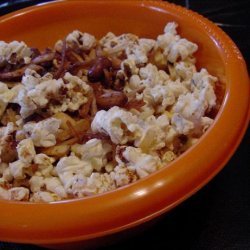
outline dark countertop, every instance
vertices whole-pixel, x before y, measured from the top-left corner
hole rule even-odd
[[[250,249],[250,142],[250,129],[248,129],[242,142],[234,155],[221,172],[209,183],[197,193],[176,208],[170,212],[162,216],[145,229],[138,232],[132,236],[126,237],[111,245],[100,248],[100,250],[131,249],[136,249],[140,248],[149,249],[195,249],[199,250],[222,249],[245,250]],[[234,41],[241,51],[247,63],[249,71],[250,59],[250,0],[240,0],[236,1],[232,0],[176,0],[171,2],[188,7],[207,17],[221,27]],[[0,15],[37,3],[46,1],[40,1],[12,0],[12,1],[0,1]],[[0,243],[0,250],[7,249],[20,250],[41,249],[34,246],[4,243]]]

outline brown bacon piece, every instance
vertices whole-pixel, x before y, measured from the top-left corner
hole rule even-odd
[[[88,80],[91,82],[97,82],[103,79],[104,77],[104,69],[105,69],[109,70],[112,66],[112,62],[106,57],[105,57],[101,56],[103,57],[98,57],[95,61],[94,65],[89,69],[88,74]]]
[[[111,90],[112,89],[104,89],[102,93],[98,95],[97,93],[96,98],[96,102],[98,107],[104,109],[108,109],[114,106],[118,106],[121,107],[125,105],[127,101],[127,97],[123,92]]]
[[[45,62],[49,62],[53,60],[55,56],[55,53],[53,52],[49,52],[44,54],[39,55],[32,60],[32,63],[35,64],[40,64]]]
[[[31,69],[37,72],[39,72],[43,71],[43,67],[40,66],[35,64],[32,64],[28,65],[13,71],[0,73],[0,80],[5,81],[20,81],[24,73],[27,68]]]

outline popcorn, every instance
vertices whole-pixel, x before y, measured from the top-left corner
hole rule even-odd
[[[160,167],[161,163],[160,159],[158,156],[154,156],[147,154],[142,153],[141,149],[132,147],[128,146],[130,147],[126,147],[122,154],[122,155],[126,162],[125,164],[129,170],[135,171],[137,175],[141,178],[148,176],[151,173],[155,172]],[[123,160],[118,158],[117,157],[117,161],[120,162]]]
[[[12,122],[8,122],[7,126],[5,127],[1,127],[0,130],[0,139],[3,139],[15,131],[15,128],[13,123]]]
[[[143,92],[143,99],[146,104],[155,109],[155,114],[164,113],[167,107],[172,106],[175,102],[175,96],[168,86],[161,85],[157,85],[151,88],[146,88]]]
[[[0,100],[5,103],[9,103],[11,99],[12,99],[14,95],[12,91],[10,90],[9,89],[7,85],[8,84],[6,84],[2,82],[0,82]]]
[[[10,200],[9,199],[9,194],[8,190],[5,189],[0,186],[0,199]]]
[[[31,163],[36,154],[33,142],[30,138],[22,140],[22,141],[18,144],[17,149],[18,156],[21,161],[28,164]]]
[[[183,80],[187,80],[191,79],[196,72],[196,69],[194,64],[188,61],[180,61],[175,64],[175,67],[176,75],[182,79]]]
[[[115,187],[114,182],[110,176],[111,175],[105,174],[107,173],[102,174],[98,173],[92,173],[90,177],[86,178],[84,179],[86,180],[78,179],[77,181],[77,185],[75,185],[73,192],[77,197],[89,196],[92,195],[109,191],[114,189]]]
[[[131,75],[138,74],[139,70],[136,65],[135,61],[131,59],[124,59],[126,60],[122,61],[121,65],[121,69],[125,74],[130,76]]]
[[[30,96],[29,97],[26,89],[22,87],[23,88],[20,88],[17,96],[13,102],[19,104],[21,108],[20,110],[20,114],[22,118],[25,118],[31,115],[37,110],[37,106],[33,101]]]
[[[156,42],[152,39],[139,39],[138,44],[134,44],[133,46],[129,46],[126,48],[126,52],[128,59],[133,60],[134,60],[136,64],[143,64],[148,62],[148,54],[154,47]]]
[[[33,193],[33,195],[31,195],[30,201],[33,202],[44,202],[49,203],[47,202],[52,202],[60,200],[60,198],[55,194],[50,192],[44,191],[41,191]]]
[[[8,104],[12,99],[14,97],[14,93],[10,90],[9,89],[7,85],[5,83],[1,82],[0,83],[0,119],[3,114]]]
[[[22,201],[20,200],[24,201],[27,201],[29,198],[29,189],[22,187],[15,187],[8,190],[9,195],[9,199],[11,200]]]
[[[40,108],[46,107],[46,105],[50,102],[48,101],[54,97],[52,96],[57,96],[59,91],[63,86],[64,84],[61,78],[57,80],[53,79],[54,80],[48,80],[44,81],[37,85],[36,86],[35,88],[28,91],[27,96],[30,97],[33,102]]]
[[[29,135],[33,142],[35,146],[40,147],[48,147],[52,146],[56,144],[56,133],[57,133],[60,126],[61,121],[58,119],[52,118],[50,118],[37,123],[29,123],[25,124],[23,128],[26,134]]]
[[[140,68],[139,74],[142,80],[143,80],[144,86],[151,87],[158,85],[163,85],[169,78],[169,77],[166,72],[162,71],[163,70],[158,70],[156,66],[149,63],[144,67]]]
[[[72,112],[77,111],[80,107],[80,106],[84,104],[88,101],[88,97],[87,97],[90,90],[90,87],[83,80],[76,76],[71,75],[68,71],[64,76],[63,80],[67,83],[63,85],[64,88],[66,93],[64,97],[60,97],[62,98],[62,100],[58,100],[60,104],[54,105],[50,105],[49,108],[50,112],[53,113],[63,112],[67,111],[67,110]]]
[[[136,35],[130,34],[123,34],[119,36],[114,36],[116,35],[111,32],[109,32],[102,38],[101,38],[99,42],[101,46],[102,46],[104,51],[112,55],[113,54],[121,54],[121,53],[126,51],[126,49],[127,49],[134,46],[138,41],[139,39]]]
[[[107,153],[111,152],[112,148],[109,144],[105,143],[102,143],[102,141],[97,139],[91,139],[93,140],[89,140],[86,144],[81,145],[77,144],[73,145],[71,149],[76,155],[81,156],[81,160],[86,161],[88,161],[95,170],[99,171],[107,164],[107,160],[106,157]]]
[[[25,168],[26,170],[29,166],[29,164],[27,164],[24,162],[20,160],[17,160],[17,161],[10,163],[9,166],[11,175],[16,179],[25,179]]]
[[[46,178],[44,179],[44,183],[45,185],[47,190],[55,194],[59,197],[62,198],[66,198],[67,196],[67,195],[62,184],[58,178],[56,177],[48,177],[50,178]]]
[[[0,82],[0,123],[4,126],[0,127],[0,199],[36,202],[53,202],[75,197],[79,198],[103,193],[125,186],[149,175],[175,160],[183,152],[192,146],[213,123],[213,119],[209,115],[216,105],[215,85],[218,79],[209,74],[206,69],[196,70],[194,54],[199,46],[177,34],[177,23],[171,22],[166,25],[163,33],[155,39],[142,38],[130,33],[118,35],[108,32],[100,41],[90,34],[75,30],[66,36],[66,44],[60,39],[50,53],[54,58],[44,66],[44,70],[39,73],[27,67],[20,82],[10,83]],[[32,51],[25,43],[15,41],[10,43],[0,42],[0,62],[3,72],[21,67],[31,61]],[[98,78],[98,82],[90,82],[89,73],[94,67]],[[100,57],[107,57],[111,65],[98,65]],[[100,105],[99,96],[107,101],[110,105]],[[123,104],[118,100],[121,96],[129,102]],[[90,65],[84,66],[85,62]]]
[[[67,193],[73,192],[70,190],[74,189],[75,181],[75,180],[80,179],[85,179],[84,177],[90,176],[93,171],[93,167],[92,166],[89,162],[80,160],[78,157],[71,155],[73,156],[65,157],[61,158],[59,162],[57,164],[55,169],[59,177],[62,182],[65,189]]]
[[[193,92],[180,95],[178,99],[173,108],[173,110],[176,114],[172,121],[176,126],[178,131],[180,132],[185,130],[185,135],[191,130],[195,128],[197,130],[201,129],[198,127],[206,127],[205,130],[211,124],[211,120],[207,125],[201,122],[204,121],[204,117],[206,112],[212,109],[216,104],[216,97],[213,89],[213,85],[216,79],[208,74],[206,70],[202,69],[200,72],[194,73],[192,79],[192,83],[191,87]]]
[[[96,40],[94,36],[88,33],[83,33],[77,30],[76,30],[66,36],[66,41],[69,46],[73,48],[77,45],[78,45],[78,47],[84,50],[89,50],[95,46],[96,44]]]
[[[181,58],[181,60],[184,60],[188,58],[188,57],[192,57],[193,53],[197,51],[198,47],[197,45],[191,42],[186,39],[181,39],[179,35],[176,35],[176,31],[177,25],[174,23],[168,23],[165,28],[164,30],[165,34],[161,35],[158,36],[157,41],[157,45],[164,50],[163,52],[166,56],[167,54],[168,61],[172,63],[176,62],[178,58]]]
[[[28,64],[31,60],[31,58],[30,57],[32,53],[31,51],[24,42],[21,42],[15,41],[8,43],[3,42],[5,41],[0,41],[0,63],[2,63],[5,61],[7,61],[9,63],[13,63],[16,61],[20,61],[22,58],[25,64]]]
[[[55,159],[44,154],[36,154],[34,158],[34,164],[38,165],[37,166],[37,170],[36,174],[38,174],[38,173],[42,176],[47,177],[51,176],[52,172],[54,168],[54,166],[52,164],[54,163]]]
[[[10,200],[21,201],[27,201],[29,198],[29,189],[22,187],[15,187],[8,190],[1,187],[0,188],[0,199]]]
[[[36,88],[40,83],[45,82],[46,82],[53,79],[53,75],[49,73],[45,74],[44,76],[40,76],[37,72],[31,69],[27,68],[23,77],[22,78],[22,83],[26,90],[29,91]]]
[[[113,107],[107,111],[102,110],[97,112],[93,121],[92,122],[91,127],[94,132],[98,132],[103,133],[109,135],[113,143],[118,144],[125,144],[129,141],[133,140],[138,130],[140,130],[139,125],[138,126],[139,121],[138,118],[131,113],[127,111],[125,111],[120,108],[115,106],[116,107]]]
[[[136,138],[134,145],[137,147],[141,148],[144,152],[148,152],[153,151],[153,152],[162,148],[165,146],[166,131],[167,131],[169,123],[167,116],[163,115],[162,115],[157,118],[156,117],[152,115],[145,119],[144,123],[141,128],[141,134],[140,136]]]
[[[174,114],[171,120],[171,124],[175,127],[176,131],[180,134],[182,134],[186,135],[190,133],[194,128],[194,123],[186,119],[182,116],[178,114]]]
[[[172,151],[167,151],[167,153],[166,151],[162,157],[162,162],[165,163],[169,163],[173,161],[173,160],[177,158],[176,154]]]
[[[129,184],[130,183],[135,182],[138,178],[136,174],[132,171],[127,168],[125,164],[121,164],[121,163],[115,167],[114,171],[110,173],[111,178],[115,181],[117,187],[121,187]]]
[[[22,118],[26,118],[38,110],[47,107],[53,113],[69,111],[74,111],[78,110],[81,105],[87,102],[87,97],[90,87],[83,81],[78,77],[74,76],[67,72],[63,78],[57,79],[53,79],[52,74],[48,73],[43,76],[41,76],[33,70],[27,69],[22,79],[22,85],[19,85],[10,90],[10,94],[9,102],[18,103],[21,107],[20,113]],[[51,103],[51,100],[57,100],[58,105]],[[64,88],[66,94],[62,95],[61,93]],[[66,83],[65,85],[64,80]]]
[[[184,60],[193,55],[193,53],[197,51],[198,47],[197,45],[191,42],[190,42],[186,39],[181,39],[171,44],[170,47],[168,54],[168,61],[173,63],[176,62],[179,57],[181,57],[182,60]]]
[[[34,193],[40,191],[41,189],[44,185],[44,177],[40,176],[37,176],[35,175],[31,177],[29,181],[31,191]]]
[[[10,171],[9,165],[6,163],[0,163],[0,176],[3,176],[0,179],[0,181],[1,179],[4,183],[5,181],[9,182],[13,180],[13,177]],[[1,181],[0,182],[1,184]]]

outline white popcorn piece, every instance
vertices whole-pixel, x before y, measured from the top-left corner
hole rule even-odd
[[[1,118],[5,111],[7,107],[8,103],[4,102],[5,101],[0,100],[0,118]]]
[[[50,192],[44,191],[38,191],[31,195],[31,196],[29,201],[32,202],[44,202],[49,203],[47,202],[52,202],[60,200],[60,199],[57,195]]]
[[[133,46],[129,46],[126,48],[126,52],[128,59],[133,60],[134,60],[136,64],[143,64],[148,62],[148,54],[154,47],[156,42],[152,39],[145,39],[141,38],[143,39],[139,39],[138,44],[136,42]]]
[[[213,85],[217,79],[217,78],[210,76],[206,70],[202,69],[200,72],[194,73],[191,83],[192,83],[191,87],[193,92],[180,95],[178,99],[173,108],[173,112],[179,114],[175,116],[175,121],[173,121],[175,125],[179,124],[178,129],[180,132],[181,128],[181,122],[182,124],[182,129],[184,129],[183,125],[186,124],[185,134],[187,134],[189,130],[196,129],[196,131],[201,130],[205,131],[212,122],[211,119],[207,124],[203,123],[202,125],[202,119],[208,111],[212,109],[216,104],[216,96],[214,92]],[[193,123],[193,125],[190,124]]]
[[[31,177],[29,181],[30,189],[33,193],[40,191],[43,186],[44,188],[44,177],[40,176],[37,176],[35,175]]]
[[[24,85],[26,90],[29,91],[36,88],[40,83],[48,81],[53,79],[53,75],[49,73],[45,74],[44,76],[40,76],[37,72],[29,68],[27,68],[23,77],[22,76],[22,81],[21,81],[23,85]]]
[[[20,160],[17,160],[17,161],[10,163],[9,164],[10,172],[12,176],[16,179],[25,179],[25,168],[26,170],[29,166],[30,165]]]
[[[22,187],[16,187],[12,188],[8,190],[9,196],[9,200],[24,201],[28,201],[29,197],[29,189]]]
[[[189,83],[190,82],[186,82],[182,81],[182,82],[178,79],[175,81],[169,81],[166,83],[166,87],[167,86],[169,91],[175,96],[175,99],[177,99],[180,95],[188,93],[189,91],[188,87]]]
[[[89,85],[84,82],[83,80],[76,76],[71,75],[68,71],[64,76],[63,79],[66,83],[65,85],[64,83],[64,88],[66,92],[65,96],[59,101],[59,104],[55,105],[50,105],[49,108],[50,112],[55,113],[60,112],[71,111],[73,112],[79,109],[81,105],[85,104],[88,100],[88,94],[90,90],[90,89]]]
[[[76,144],[71,147],[72,152],[81,157],[81,160],[89,162],[89,163],[95,170],[100,171],[107,163],[107,159],[106,157],[107,153],[111,152],[112,148],[109,144],[105,143],[98,139],[92,139],[82,145]]]
[[[208,117],[202,117],[201,120],[202,133],[203,133],[213,124],[214,120]]]
[[[19,104],[21,108],[20,113],[21,117],[24,118],[25,118],[33,114],[37,109],[38,108],[36,104],[35,104],[30,96],[28,96],[28,92],[23,86],[18,89],[19,91],[17,95],[13,101],[13,103],[15,103]]]
[[[158,70],[156,66],[150,63],[144,67],[140,68],[139,74],[144,83],[145,87],[152,87],[158,85],[162,85],[167,81],[169,80],[169,75],[168,77],[167,73],[162,70]]]
[[[20,160],[25,163],[27,164],[31,163],[34,158],[36,154],[33,142],[29,137],[28,139],[21,140],[17,146],[17,151],[19,159]]]
[[[136,65],[135,61],[131,59],[126,59],[122,61],[121,66],[121,70],[126,74],[128,73],[130,75],[138,74],[139,70]]]
[[[45,107],[50,104],[50,100],[56,98],[60,95],[60,90],[64,87],[64,83],[62,79],[54,80],[52,74],[48,73],[43,76],[41,76],[33,70],[27,69],[22,79],[22,84],[17,90],[16,88],[17,95],[12,102],[17,103],[22,107],[20,113],[23,118],[25,118],[32,114],[37,110]]]
[[[47,147],[54,146],[56,143],[56,135],[60,126],[61,121],[59,119],[53,118],[49,118],[44,120],[37,123],[29,122],[31,123],[26,123],[23,128],[23,129],[27,135],[31,138],[35,146],[40,147]]]
[[[182,116],[178,114],[174,114],[171,120],[171,124],[175,127],[176,131],[180,134],[182,134],[186,135],[190,133],[194,128],[194,123],[186,119]]]
[[[114,107],[113,107],[107,111],[102,110],[97,112],[93,121],[92,122],[91,127],[94,132],[97,132],[104,133],[110,136],[111,140],[116,144],[124,144],[132,140],[136,137],[136,133],[138,133],[140,129],[139,124],[138,125],[139,121],[138,118],[131,113],[120,108],[116,106]]]
[[[76,30],[71,33],[67,35],[66,39],[67,45],[73,48],[75,47],[75,43],[76,44],[82,49],[85,50],[89,50],[95,46],[96,44],[96,38],[92,35],[88,33],[82,33],[81,31],[77,30]]]
[[[2,139],[14,132],[15,130],[14,124],[12,122],[8,122],[6,127],[1,127],[0,130],[0,139]]]
[[[175,96],[171,90],[167,85],[157,85],[151,88],[146,88],[143,92],[143,99],[146,104],[155,109],[155,113],[157,114],[164,113],[167,107],[172,106],[175,102]]]
[[[199,97],[206,107],[207,110],[209,110],[216,105],[216,96],[213,88],[217,79],[217,78],[210,75],[209,74],[206,69],[201,69],[201,71],[194,74],[192,80],[192,86],[193,92],[199,92],[200,97]]]
[[[14,97],[14,95],[13,91],[12,91],[8,88],[7,84],[6,84],[2,82],[0,82],[0,119],[2,115],[3,115],[8,104]]]
[[[42,176],[47,177],[51,176],[53,169],[54,168],[52,164],[54,163],[55,159],[44,154],[37,154],[34,158],[34,164],[36,164],[38,168],[36,175],[38,173]]]
[[[44,178],[44,183],[46,187],[47,191],[49,191],[55,194],[59,197],[62,198],[66,198],[67,196],[67,195],[63,186],[59,179],[60,178],[54,177]]]
[[[170,49],[168,55],[167,54],[168,61],[173,63],[176,62],[179,57],[181,57],[182,60],[184,60],[193,55],[193,53],[197,51],[198,47],[197,45],[191,42],[186,39],[181,39],[176,42],[170,45]]]
[[[195,72],[196,74],[196,68],[194,64],[188,61],[179,61],[181,62],[177,62],[174,66],[176,73],[176,75],[182,79],[183,80],[190,80],[193,76]]]
[[[32,53],[29,47],[23,42],[13,41],[9,43],[3,42],[5,41],[0,41],[0,63],[6,61],[10,63],[12,63],[12,59],[13,55],[15,57],[17,61],[20,61],[22,58],[26,64],[30,62],[31,58],[30,57]]]
[[[103,49],[105,51],[111,55],[114,54],[118,54],[127,50],[132,47],[137,43],[139,39],[136,35],[130,34],[123,34],[119,36],[114,36],[116,35],[111,32],[109,32],[102,38],[101,38],[99,42]]]
[[[10,171],[9,164],[5,163],[0,163],[0,176],[3,176],[0,179],[1,180],[0,182],[1,184],[1,181],[4,182],[9,182],[13,180],[13,177]]]
[[[74,186],[75,179],[84,179],[84,177],[90,176],[93,171],[93,168],[91,164],[87,161],[83,161],[78,158],[79,157],[73,156],[68,156],[70,157],[65,157],[61,158],[59,162],[57,164],[55,169],[66,191],[66,192],[70,193]]]
[[[140,179],[141,178],[148,176],[149,174],[154,172],[160,168],[161,164],[160,158],[157,156],[150,155],[148,154],[142,153],[141,149],[129,146],[127,147],[126,147],[122,154],[123,157],[126,161],[125,165],[126,163],[127,168],[131,170],[136,172]],[[118,158],[117,161],[122,161],[122,160]]]
[[[106,173],[102,174],[98,173],[92,173],[90,177],[86,178],[85,181],[81,182],[81,185],[80,185],[76,188],[73,189],[73,193],[78,197],[88,196],[102,193],[115,189],[115,185],[113,180],[110,175],[109,175]]]
[[[3,127],[0,128],[0,164],[2,161],[2,154],[5,154],[6,148],[8,148],[9,144],[8,146],[9,141],[8,139],[10,134],[12,133],[17,129],[15,128],[13,123],[8,121],[7,126]]]
[[[0,100],[4,102],[4,103],[8,103],[13,99],[14,95],[14,93],[8,88],[7,84],[6,84],[2,82],[0,82]]]
[[[36,107],[42,108],[46,106],[49,102],[51,98],[52,99],[57,96],[59,91],[63,86],[64,84],[62,79],[57,79],[59,80],[51,79],[53,80],[49,80],[43,81],[34,88],[29,91],[28,90],[27,96],[31,98],[31,100],[38,106]]]
[[[136,181],[138,178],[136,174],[132,171],[128,169],[125,165],[120,162],[120,164],[115,167],[114,171],[110,173],[111,178],[114,180],[117,187],[121,187],[129,184]]]
[[[167,164],[171,162],[177,158],[177,155],[172,151],[167,151],[167,153],[166,151],[162,157],[162,159],[163,165],[164,163]]]
[[[123,91],[128,95],[128,94],[132,92],[134,96],[138,93],[136,92],[140,92],[145,88],[144,83],[140,78],[139,75],[132,75],[129,79],[129,80],[126,84]]]
[[[164,147],[166,143],[165,144],[166,132],[167,130],[169,125],[169,121],[166,115],[162,115],[157,118],[154,116],[149,116],[144,122],[144,123],[141,128],[141,136],[137,137],[134,143],[135,146],[140,148],[145,152],[155,151],[160,149]]]
[[[193,53],[197,51],[198,47],[197,45],[191,42],[186,39],[182,39],[176,32],[177,25],[174,23],[168,23],[164,30],[165,33],[163,35],[159,35],[157,38],[157,45],[164,50],[163,54],[167,55],[167,57],[168,61],[172,63],[176,62],[178,58],[181,58],[181,60],[184,60],[188,58],[193,56]]]
[[[3,188],[0,186],[0,199],[9,200],[9,194],[8,190]]]
[[[177,35],[177,30],[176,30],[178,26],[178,24],[174,22],[169,22],[169,24],[168,22],[164,28],[164,33],[168,33],[173,35]]]

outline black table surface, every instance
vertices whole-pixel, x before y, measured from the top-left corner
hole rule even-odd
[[[217,249],[250,250],[250,149],[249,145],[250,139],[250,129],[248,129],[242,142],[233,156],[222,171],[209,183],[198,192],[186,201],[168,213],[164,215],[144,230],[135,234],[124,237],[117,242],[98,248],[99,250],[132,249],[198,249]],[[250,0],[177,0],[175,1],[169,1],[186,7],[196,11],[205,16],[214,22],[226,32],[234,41],[241,51],[247,63],[249,70],[250,60]],[[46,1],[36,1],[18,0],[6,1],[0,0],[0,15],[28,6]],[[41,249],[35,246],[1,242],[0,245],[0,250],[7,249],[21,250],[36,249]]]

